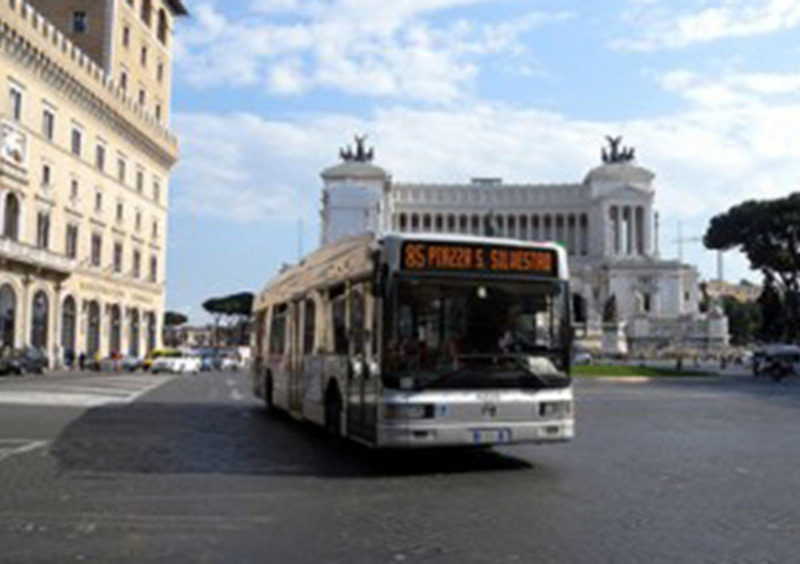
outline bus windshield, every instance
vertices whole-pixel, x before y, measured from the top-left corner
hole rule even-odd
[[[475,280],[464,281],[419,279],[400,278],[395,288],[394,305],[389,316],[385,344],[384,382],[387,387],[423,389],[535,389],[567,387],[570,383],[568,372],[569,329],[567,315],[567,285],[564,281],[518,282]]]

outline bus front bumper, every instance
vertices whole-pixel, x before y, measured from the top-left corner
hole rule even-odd
[[[475,424],[458,423],[438,424],[423,421],[388,423],[380,424],[378,430],[378,446],[385,448],[465,447],[470,446],[499,446],[526,443],[550,443],[570,441],[574,436],[574,419],[565,419],[539,422],[498,422]]]

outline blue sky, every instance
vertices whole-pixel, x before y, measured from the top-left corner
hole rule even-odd
[[[800,2],[794,0],[202,0],[187,2],[192,15],[177,26],[173,128],[181,138],[182,157],[172,177],[168,288],[168,305],[202,322],[201,302],[209,296],[260,288],[282,263],[297,259],[299,230],[306,253],[318,243],[319,171],[336,162],[338,149],[356,133],[369,133],[379,163],[402,181],[462,181],[474,176],[498,176],[513,182],[578,182],[597,164],[604,134],[622,134],[636,148],[640,164],[656,172],[657,206],[662,216],[661,255],[670,259],[678,254],[674,241],[679,221],[685,237],[701,236],[711,216],[744,199],[776,197],[800,189]],[[683,256],[709,277],[715,273],[715,257],[696,243],[686,243]],[[758,278],[739,255],[726,256],[726,279]]]

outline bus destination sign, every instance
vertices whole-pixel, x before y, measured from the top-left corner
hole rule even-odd
[[[404,242],[402,250],[401,270],[421,272],[475,272],[505,274],[531,274],[554,276],[558,274],[557,254],[554,250],[494,245],[427,242]]]

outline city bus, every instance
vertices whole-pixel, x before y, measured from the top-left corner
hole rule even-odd
[[[564,249],[558,245],[488,237],[403,233],[399,234],[351,236],[321,248],[295,265],[283,269],[254,300],[252,389],[270,410],[283,410],[296,418],[318,424],[337,437],[344,437],[377,448],[404,448],[561,442],[574,436],[573,392],[570,374],[571,340],[567,262]]]

